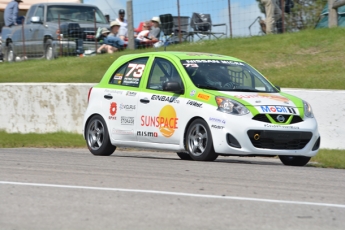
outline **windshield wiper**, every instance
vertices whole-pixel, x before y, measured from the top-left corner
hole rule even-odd
[[[203,85],[197,84],[196,86],[199,88],[209,89],[214,90],[221,90],[219,88],[209,85]]]

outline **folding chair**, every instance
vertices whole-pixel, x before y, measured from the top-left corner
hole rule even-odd
[[[227,28],[226,23],[216,24],[212,24],[211,15],[209,14],[193,13],[191,20],[190,25],[193,30],[189,33],[193,36],[193,35],[197,35],[199,38],[201,40],[208,36],[209,40],[212,36],[218,39],[227,34]],[[212,32],[212,27],[217,27],[219,26],[225,26],[225,32]]]
[[[173,32],[174,32],[174,28],[173,17],[171,14],[166,14],[162,15],[159,15],[159,16],[161,23],[161,32],[163,32],[163,38],[165,39],[164,44],[166,50],[166,46],[170,44],[171,43],[173,43],[172,38],[174,36],[175,36]]]

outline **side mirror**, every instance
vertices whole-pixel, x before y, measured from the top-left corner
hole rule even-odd
[[[38,16],[34,16],[32,17],[31,18],[31,22],[34,23],[42,23],[40,17]]]
[[[177,94],[182,94],[184,93],[184,89],[182,88],[181,87],[179,83],[174,81],[170,81],[163,83],[163,89],[164,91],[168,91],[173,92]]]
[[[281,90],[280,86],[276,86],[275,84],[275,88],[279,90],[280,92]]]

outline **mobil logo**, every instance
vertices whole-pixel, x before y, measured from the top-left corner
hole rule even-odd
[[[161,110],[158,116],[141,116],[141,126],[148,127],[154,127],[158,128],[162,135],[167,138],[171,137],[174,133],[176,129],[178,129],[177,124],[178,126],[178,118],[175,110],[173,106],[169,105],[165,105]]]
[[[262,112],[267,113],[291,113],[286,107],[282,106],[260,106],[262,110]]]

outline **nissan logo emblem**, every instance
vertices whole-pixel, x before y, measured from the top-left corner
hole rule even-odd
[[[276,118],[278,122],[283,123],[285,121],[285,117],[282,115],[278,115]]]

